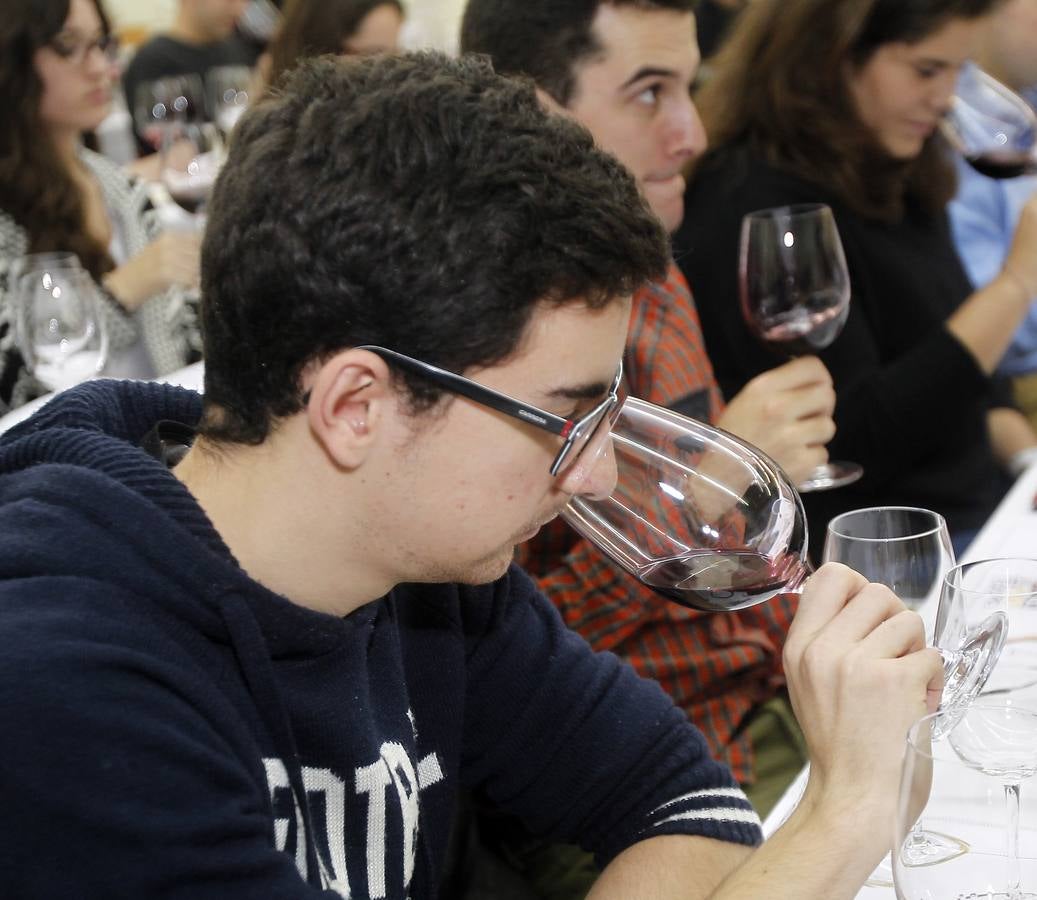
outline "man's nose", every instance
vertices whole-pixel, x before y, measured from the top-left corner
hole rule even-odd
[[[603,500],[610,496],[615,489],[618,478],[618,472],[612,436],[606,435],[598,452],[587,455],[588,459],[580,459],[563,481],[563,489],[575,496],[579,495],[594,500]]]
[[[682,99],[673,112],[668,123],[667,148],[670,154],[685,159],[699,158],[705,151],[708,144],[708,138],[700,115],[690,96]]]

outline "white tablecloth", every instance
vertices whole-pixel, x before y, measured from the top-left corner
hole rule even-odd
[[[172,384],[198,391],[202,390],[204,372],[202,363],[198,362],[156,380],[160,382]],[[33,413],[56,395],[52,393],[45,395],[10,412],[0,419],[0,433],[29,417]]]

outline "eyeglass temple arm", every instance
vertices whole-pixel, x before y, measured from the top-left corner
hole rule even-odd
[[[559,435],[565,435],[573,427],[571,421],[525,404],[485,386],[435,366],[375,345],[362,345],[355,348],[372,352],[397,364],[401,367],[425,376],[436,382],[449,386],[451,391],[510,416],[532,424]]]

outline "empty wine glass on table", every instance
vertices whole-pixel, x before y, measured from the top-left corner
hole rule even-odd
[[[1037,173],[1037,114],[1024,99],[972,63],[967,63],[962,69],[949,110],[941,124],[941,129],[948,140],[979,173],[993,178],[1008,178]]]
[[[740,241],[739,282],[742,315],[751,332],[772,351],[786,359],[815,352],[828,346],[838,335],[846,321],[850,300],[850,281],[843,249],[831,209],[823,204],[802,204],[755,211],[743,217]],[[858,463],[832,461],[816,469],[798,488],[802,491],[816,491],[842,486],[857,480],[864,472]]]
[[[1037,802],[1020,793],[1020,783],[1037,773],[1037,712],[1011,703],[982,701],[972,706],[955,725],[948,727],[940,713],[923,718],[909,730],[901,780],[892,853],[895,888],[898,900],[936,900],[940,898],[970,898],[990,900],[1035,900],[1037,896]]]
[[[16,339],[27,368],[40,385],[50,390],[61,390],[99,374],[103,371],[108,356],[108,341],[100,306],[102,300],[90,276],[79,266],[62,268],[56,265],[46,265],[29,270],[21,269],[16,298]]]

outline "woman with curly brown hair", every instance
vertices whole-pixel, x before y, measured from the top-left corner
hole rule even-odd
[[[954,250],[945,209],[955,190],[954,160],[938,126],[950,103],[960,68],[972,54],[983,19],[1000,0],[758,0],[746,7],[730,40],[714,61],[714,76],[697,99],[713,146],[697,167],[685,197],[685,218],[675,238],[675,256],[694,288],[709,352],[722,388],[729,393],[780,361],[755,341],[740,315],[737,274],[741,218],[749,211],[804,202],[824,202],[833,208],[846,252],[852,283],[851,309],[844,331],[819,355],[833,376],[837,398],[832,456],[861,461],[866,473],[856,485],[806,497],[816,551],[831,515],[863,505],[908,505],[932,508],[945,516],[959,548],[991,513],[1003,488],[1002,464],[1037,438],[990,376],[1037,291],[1037,200],[1029,203],[1002,273],[988,287],[974,291]]]
[[[143,185],[129,179],[114,163],[82,146],[82,135],[97,127],[109,112],[114,76],[112,61],[115,48],[104,13],[97,0],[9,0],[0,21],[0,94],[9,100],[0,107],[0,413],[45,391],[26,370],[14,341],[12,318],[15,274],[25,254],[48,251],[72,252],[102,290],[115,374],[147,378],[172,371],[197,357],[198,338],[191,298],[184,289],[198,283],[198,235],[164,233]]]

